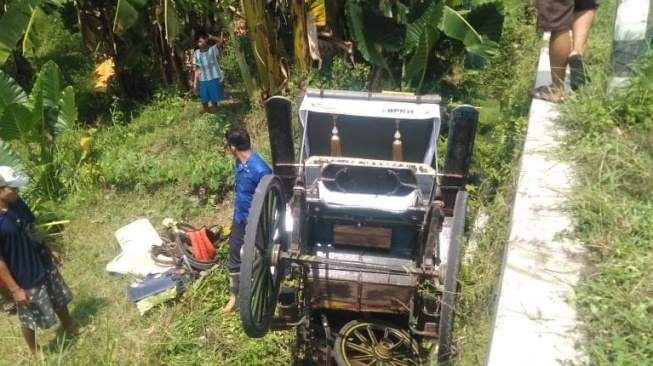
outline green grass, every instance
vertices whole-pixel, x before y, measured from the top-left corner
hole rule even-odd
[[[83,325],[94,325],[96,330],[71,341],[62,342],[58,327],[37,333],[39,342],[48,357],[47,365],[167,365],[246,364],[250,365],[287,364],[291,342],[288,334],[271,334],[260,340],[248,339],[241,330],[239,315],[220,315],[219,310],[226,302],[228,295],[226,271],[220,268],[213,271],[192,287],[181,301],[157,308],[145,316],[140,316],[136,307],[126,296],[126,288],[136,277],[131,275],[113,275],[105,272],[105,265],[121,251],[113,233],[136,218],[146,217],[159,230],[164,217],[171,217],[197,225],[229,225],[232,211],[230,186],[232,159],[225,154],[222,133],[229,124],[246,123],[254,132],[263,127],[261,112],[249,113],[249,107],[238,102],[238,93],[223,104],[223,117],[218,118],[201,114],[199,102],[164,96],[146,108],[128,125],[105,126],[93,135],[92,151],[88,158],[80,162],[76,147],[84,131],[72,131],[62,140],[58,166],[69,170],[60,172],[63,180],[59,197],[38,203],[38,214],[47,219],[68,219],[72,221],[52,239],[67,259],[62,271],[76,297],[71,305],[72,317]],[[0,365],[28,364],[27,351],[16,317],[1,316],[0,323],[4,331],[0,351],[13,357],[0,359]],[[38,191],[26,191],[23,196],[32,204],[41,199]],[[267,145],[259,132],[254,141],[257,146]],[[225,263],[226,245],[220,252],[220,264]],[[97,174],[87,173],[95,168]]]
[[[528,92],[533,83],[541,39],[534,29],[534,21],[521,1],[505,1],[504,6],[507,14],[501,46],[501,52],[494,62],[484,71],[473,76],[468,84],[468,93],[474,98],[472,104],[479,106],[481,111],[475,146],[472,170],[480,177],[481,184],[474,189],[472,205],[475,212],[482,210],[489,216],[488,221],[478,234],[477,247],[471,261],[463,266],[460,276],[461,290],[457,306],[454,339],[457,348],[453,365],[472,366],[484,364],[491,332],[492,308],[501,267],[503,249],[508,237],[511,204],[514,193],[516,168],[519,158],[526,125],[526,115],[529,101]],[[470,215],[467,220],[473,220],[475,215]],[[506,69],[505,64],[514,65]]]
[[[653,193],[653,186],[650,182],[653,169],[653,124],[651,120],[653,73],[653,54],[649,51],[638,67],[637,77],[623,89],[610,89],[609,51],[613,24],[611,14],[614,8],[614,0],[601,5],[590,41],[592,83],[564,105],[560,125],[566,127],[568,131],[561,157],[573,163],[575,174],[573,193],[569,196],[574,223],[571,236],[587,245],[588,253],[588,265],[576,289],[576,307],[581,323],[579,327],[585,336],[581,346],[593,365],[647,365],[653,363],[653,302],[650,295],[653,290],[653,278],[650,274],[650,264],[653,259],[653,205],[650,198]]]
[[[72,305],[73,317],[83,325],[94,324],[97,330],[70,342],[58,341],[56,329],[39,332],[39,342],[46,347],[49,365],[289,365],[293,332],[272,333],[260,340],[249,339],[243,334],[238,315],[219,315],[219,309],[227,300],[227,273],[222,269],[215,269],[194,286],[181,301],[161,307],[142,317],[126,295],[126,287],[136,277],[107,274],[104,266],[120,251],[113,232],[136,218],[147,217],[157,229],[164,217],[173,217],[197,224],[228,224],[232,213],[229,187],[232,160],[224,154],[222,135],[228,124],[245,123],[253,136],[255,149],[268,158],[270,153],[263,111],[241,104],[242,96],[236,94],[222,106],[220,117],[214,118],[199,114],[199,103],[163,93],[149,106],[129,115],[118,109],[102,120],[101,129],[93,135],[92,152],[83,160],[77,148],[80,138],[89,132],[72,130],[61,142],[54,169],[60,179],[54,190],[60,193],[52,199],[39,204],[39,215],[49,219],[65,218],[72,220],[56,238],[56,244],[66,254],[67,262],[63,272],[76,295]],[[473,261],[463,268],[455,336],[458,365],[479,365],[484,357],[490,332],[490,311],[494,288],[500,270],[501,252],[506,239],[515,168],[524,131],[528,89],[531,85],[540,41],[521,1],[505,1],[508,15],[500,54],[495,62],[477,74],[467,76],[462,88],[467,99],[450,103],[472,103],[482,108],[473,168],[481,183],[474,188],[474,209],[483,209],[491,215]],[[356,89],[363,85],[359,78],[367,71],[360,65],[354,69],[338,59],[331,68],[334,75],[330,81],[323,73],[315,73],[313,82],[323,87],[336,85]],[[10,364],[29,364],[16,319],[2,317],[0,323],[5,329],[0,351],[17,355]],[[94,95],[88,92],[89,70],[87,65],[71,80],[87,96],[79,102],[90,103]],[[28,191],[24,194],[31,203],[42,197],[39,191]],[[88,122],[94,121],[93,113],[89,112]],[[223,247],[220,255],[223,262],[226,254]]]
[[[571,197],[572,209],[575,219],[575,237],[588,245],[590,266],[576,290],[578,310],[586,337],[584,348],[594,365],[615,365],[652,364],[653,350],[650,340],[653,335],[653,304],[650,295],[653,290],[653,279],[650,275],[650,264],[653,257],[653,206],[650,200],[653,189],[650,183],[653,169],[653,126],[647,122],[653,71],[649,66],[628,91],[628,98],[643,98],[645,104],[624,104],[609,94],[598,99],[599,103],[610,111],[606,116],[600,107],[583,116],[574,110],[576,103],[569,106],[568,115],[561,121],[571,129],[565,156],[575,164],[577,188]],[[589,103],[590,93],[580,96],[577,104]],[[605,125],[607,117],[613,120],[612,129]],[[649,54],[645,62],[653,63],[653,55]],[[623,120],[633,122],[624,125]]]

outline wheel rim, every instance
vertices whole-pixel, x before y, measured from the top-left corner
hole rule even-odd
[[[449,245],[447,259],[444,264],[444,289],[441,299],[441,308],[439,324],[439,337],[437,355],[438,363],[446,363],[450,360],[452,351],[452,336],[455,313],[455,305],[458,288],[458,273],[460,268],[467,203],[468,193],[463,191],[459,191],[456,197],[456,202],[454,208],[454,216],[451,228]]]
[[[403,366],[410,365],[422,365],[419,355],[419,348],[415,341],[404,331],[392,325],[378,322],[362,321],[353,321],[343,326],[335,342],[335,358],[339,365],[353,366],[366,365]]]
[[[239,299],[241,310],[241,319],[245,332],[251,337],[261,337],[267,333],[271,319],[274,313],[283,271],[283,263],[277,259],[283,239],[285,205],[282,187],[278,178],[274,176],[266,176],[260,183],[254,196],[248,219],[243,247],[241,270],[241,279]]]

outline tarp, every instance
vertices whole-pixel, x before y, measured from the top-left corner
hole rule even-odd
[[[162,266],[156,263],[151,257],[151,249],[152,245],[161,246],[162,240],[148,219],[139,219],[115,231],[115,236],[122,250],[122,252],[106,265],[106,270],[109,272],[125,274],[130,273],[141,275],[146,275],[152,273],[161,273],[170,269],[170,266]]]

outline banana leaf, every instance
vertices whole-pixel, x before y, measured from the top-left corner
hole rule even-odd
[[[465,17],[470,25],[481,35],[495,42],[499,42],[502,34],[504,18],[504,14],[503,3],[499,1],[494,1],[481,4],[472,8],[468,14]]]
[[[32,132],[31,127],[32,113],[28,107],[22,104],[12,103],[6,107],[0,119],[0,139],[7,141],[18,140],[25,142],[30,142],[34,141],[34,135]]]
[[[0,166],[9,166],[20,171],[24,169],[21,162],[11,147],[9,143],[1,139],[0,140]]]
[[[5,108],[9,105],[13,103],[21,104],[26,103],[28,99],[27,95],[21,87],[7,74],[0,70],[0,116],[2,115]]]
[[[472,45],[479,43],[482,43],[482,37],[468,22],[459,12],[450,7],[446,6],[445,5],[443,14],[441,19],[439,28],[449,37],[463,42],[466,47]]]
[[[76,123],[78,116],[78,112],[75,100],[74,90],[72,86],[67,86],[61,93],[57,104],[58,106],[58,113],[56,121],[51,128],[55,136],[59,136],[65,132],[68,128]]]
[[[9,6],[6,12],[0,19],[0,65],[4,64],[14,49],[28,27],[34,10],[38,5],[42,3],[42,0],[13,0]]]
[[[52,23],[48,18],[44,11],[40,7],[36,7],[33,11],[23,37],[23,52],[25,53],[29,52],[33,53],[42,46],[42,41],[44,38],[47,42],[47,35],[52,27]]]
[[[427,6],[421,5],[417,5],[412,8],[409,14],[408,22],[406,26],[406,33],[404,43],[402,49],[402,54],[406,55],[413,51],[414,49],[423,37],[423,34],[426,30],[427,25],[432,25],[439,24],[443,16],[444,6],[442,2],[438,1],[434,1],[427,4]]]
[[[421,34],[421,37],[415,49],[415,51],[411,59],[406,63],[405,70],[405,77],[409,79],[422,72],[422,79],[423,79],[427,64],[430,51],[439,38],[440,31],[431,24],[426,24]]]
[[[139,15],[139,10],[146,4],[147,0],[118,0],[117,5],[116,14],[114,20],[113,32],[119,35],[123,34],[138,21]]]
[[[473,69],[482,67],[495,55],[498,48],[498,44],[487,36],[480,34],[468,21],[461,13],[445,5],[443,16],[439,27],[444,34],[451,38],[461,41],[465,47],[466,55],[465,63],[466,67]],[[496,25],[496,20],[494,19],[485,24],[484,31],[489,32],[494,37],[500,38],[500,30],[497,36],[496,30],[491,29],[492,25]],[[475,19],[483,15],[474,15]],[[473,12],[468,12],[469,16]],[[480,10],[487,9],[485,7]]]
[[[375,9],[367,4],[359,4],[352,1],[347,1],[345,9],[355,45],[358,50],[367,61],[386,69],[388,68],[387,61],[382,51],[398,52],[401,48],[403,41],[404,25],[399,25],[393,20],[386,18]]]
[[[175,10],[174,4],[173,0],[163,0],[164,2],[165,25],[166,39],[168,43],[172,43],[173,40],[181,33],[182,25],[180,20]]]

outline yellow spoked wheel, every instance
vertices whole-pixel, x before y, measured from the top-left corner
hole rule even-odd
[[[420,357],[419,346],[408,333],[391,324],[383,322],[363,320],[355,320],[344,325],[340,331],[334,343],[334,358],[339,366],[360,366],[364,365],[393,366],[424,365]]]

